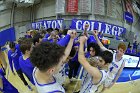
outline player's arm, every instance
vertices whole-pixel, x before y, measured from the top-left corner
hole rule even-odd
[[[123,62],[123,63],[116,76],[114,80],[113,79],[113,83],[112,86],[109,87],[112,87],[118,79],[125,65],[125,62]]]
[[[97,43],[100,47],[102,51],[105,51],[106,50],[112,53],[112,51],[104,47],[104,46],[100,41],[98,37],[98,31],[96,30],[94,30],[93,33],[94,36],[97,42]]]
[[[85,27],[83,34],[84,35],[87,37],[89,37],[88,32],[87,34],[87,30],[89,26],[90,25],[86,24]]]
[[[74,39],[76,36],[76,31],[73,31],[69,30],[68,32],[70,35],[70,39],[68,44],[66,48],[64,53],[65,53],[64,60],[65,62],[68,57],[71,51],[73,45]]]
[[[102,76],[101,72],[97,69],[99,68],[93,67],[92,67],[86,59],[84,53],[84,43],[86,42],[86,38],[87,37],[83,36],[81,37],[80,38],[80,45],[78,55],[78,59],[80,63],[89,74],[94,78],[94,82],[95,84],[98,83]]]

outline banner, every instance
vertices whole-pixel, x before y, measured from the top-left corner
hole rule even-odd
[[[94,14],[105,15],[105,7],[104,0],[94,0],[93,15]]]
[[[7,43],[6,42],[10,41],[11,42],[16,41],[15,30],[15,29],[16,28],[12,27],[11,28],[4,30],[0,32],[0,46],[3,46]]]
[[[83,20],[73,19],[70,27],[72,28],[70,29],[83,30],[84,30],[85,24],[88,24],[89,26],[90,27],[86,30],[90,31],[97,30],[100,32],[113,35],[118,36],[119,36],[124,33],[126,32],[126,28],[119,26],[107,23],[93,20]]]
[[[56,0],[56,14],[61,14],[65,13],[65,0]]]
[[[79,6],[80,4],[79,8],[79,12],[85,14],[90,14],[91,12],[91,0],[80,0],[79,3],[80,3]]]
[[[67,12],[70,13],[78,13],[78,0],[67,0]]]
[[[132,14],[128,12],[124,12],[124,19],[130,23],[133,23],[133,15]]]
[[[43,26],[44,29],[53,28],[58,28],[58,29],[62,27],[63,23],[63,19],[59,19],[61,20],[44,20],[39,22],[33,23],[32,24],[32,29],[41,29]]]

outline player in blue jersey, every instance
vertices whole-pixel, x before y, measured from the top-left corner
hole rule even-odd
[[[82,64],[82,65],[86,71],[90,74],[90,78],[87,79],[85,83],[81,88],[80,93],[95,93],[98,89],[99,86],[105,81],[107,73],[106,73],[105,69],[107,69],[108,65],[112,62],[113,56],[111,52],[107,51],[102,52],[100,55],[102,57],[98,57],[97,67],[92,66],[87,60],[84,54],[85,54],[84,51],[84,43],[86,42],[86,38],[87,37],[83,36],[81,37],[80,38],[80,44],[78,56],[78,61],[79,59],[80,64]]]
[[[21,56],[20,56],[19,60],[19,64],[21,68],[23,73],[25,74],[32,84],[34,84],[34,83],[33,79],[32,74],[34,67],[30,61],[30,57],[29,59],[30,55],[30,53],[32,49],[32,43],[31,39],[26,39],[22,41],[20,45],[20,49],[23,55]]]
[[[21,51],[19,49],[19,45],[15,44],[14,42],[10,42],[9,46],[10,48],[9,52],[8,50],[8,54],[9,64],[12,72],[15,76],[15,73],[13,69],[13,65],[14,63],[14,67],[18,75],[23,82],[25,86],[26,86],[31,90],[32,90],[30,86],[28,84],[24,77],[21,69],[19,65],[19,58],[21,55]]]
[[[76,32],[74,31],[68,31],[68,34],[69,32],[71,38],[70,39],[68,44],[66,48],[62,47],[63,46],[58,45],[55,43],[43,42],[38,45],[39,46],[34,47],[32,51],[30,56],[31,60],[31,61],[36,68],[34,69],[33,74],[34,81],[36,86],[39,93],[65,93],[65,91],[61,85],[56,80],[53,75],[59,72],[59,71],[61,67],[64,63],[69,55],[70,52],[73,44],[74,39],[76,35]]]

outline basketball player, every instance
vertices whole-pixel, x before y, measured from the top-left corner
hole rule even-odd
[[[32,84],[34,84],[34,83],[33,79],[32,74],[34,67],[31,62],[29,56],[30,58],[30,53],[32,49],[32,43],[31,39],[25,39],[21,42],[20,47],[20,49],[23,55],[19,57],[19,64],[22,70],[22,71],[27,77]]]
[[[108,51],[112,52],[113,54],[113,60],[108,69],[109,70],[108,73],[106,81],[105,79],[105,83],[104,87],[102,91],[103,91],[107,88],[111,88],[115,83],[118,79],[125,65],[125,63],[123,59],[123,56],[126,50],[126,45],[124,43],[120,43],[118,46],[117,53],[115,53],[110,50],[109,50],[103,46],[103,45],[98,38],[98,32],[97,31],[93,31],[93,33],[96,39],[98,44],[103,51],[107,50]]]
[[[102,52],[100,56],[102,57],[98,57],[98,68],[91,65],[90,64],[87,60],[84,54],[84,44],[86,41],[87,40],[85,36],[81,36],[83,37],[80,37],[80,46],[78,55],[78,59],[80,63],[84,68],[90,75],[90,78],[87,79],[85,83],[81,88],[80,93],[94,93],[98,90],[98,86],[99,86],[105,81],[107,73],[106,73],[104,69],[108,67],[108,66],[112,61],[113,56],[111,52],[107,51]]]
[[[10,42],[9,46],[10,48],[9,52],[8,50],[8,55],[9,63],[12,73],[15,75],[13,68],[13,64],[14,64],[15,69],[18,75],[23,82],[25,86],[27,86],[29,89],[30,90],[32,91],[32,89],[28,84],[24,77],[21,69],[19,65],[19,58],[21,55],[21,51],[19,49],[19,45],[17,45],[13,42]]]
[[[39,46],[34,47],[32,51],[30,56],[31,60],[31,61],[36,68],[34,69],[33,74],[34,81],[36,86],[39,93],[65,93],[65,91],[61,85],[57,82],[53,75],[57,73],[58,73],[58,72],[63,64],[66,60],[69,55],[70,52],[73,44],[74,39],[76,36],[76,32],[74,31],[68,31],[70,35],[71,38],[70,39],[68,44],[66,48],[62,47],[63,46],[58,45],[55,43],[43,42],[38,45]]]

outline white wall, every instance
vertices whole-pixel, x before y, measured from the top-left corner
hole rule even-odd
[[[35,19],[43,19],[47,17],[52,17],[56,16],[55,11],[55,0],[42,0],[41,4],[36,5],[35,10]]]

